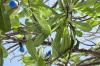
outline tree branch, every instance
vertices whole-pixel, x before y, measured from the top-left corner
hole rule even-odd
[[[88,58],[79,62],[79,63],[75,65],[78,66],[86,61],[87,61],[97,58],[95,57],[91,57],[89,58]]]
[[[12,46],[7,49],[7,51],[16,46],[20,44],[16,44]]]
[[[57,6],[58,2],[57,0],[55,3],[51,8],[55,8]]]
[[[85,49],[74,49],[71,51],[76,52],[82,52],[90,54],[96,56],[96,57],[100,57],[100,52],[98,51],[89,50]]]
[[[100,61],[97,61],[97,62],[85,63],[78,66],[90,66],[93,65],[91,66],[95,65],[100,64]]]
[[[83,18],[85,18],[89,15],[84,15],[86,16],[78,17],[73,17],[73,19],[79,19],[79,20]]]

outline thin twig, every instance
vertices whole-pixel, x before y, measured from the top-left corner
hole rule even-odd
[[[51,8],[55,8],[57,6],[58,2],[57,0],[55,3]]]
[[[91,66],[96,65],[100,64],[100,61],[97,61],[97,62],[85,63],[78,66],[90,66],[93,65]]]
[[[83,60],[77,64],[75,65],[78,66],[86,61],[87,61],[97,58],[95,57],[92,57],[88,58],[84,60]]]
[[[78,41],[82,44],[88,46],[96,46],[94,45],[90,45],[80,41]]]
[[[84,39],[87,41],[89,41],[94,44],[95,47],[96,43],[88,39]]]
[[[100,25],[99,25],[96,31],[96,33],[99,31],[100,27]]]
[[[14,51],[20,47],[18,45],[17,47],[10,51],[8,54],[12,53]]]
[[[7,49],[7,51],[18,45],[20,44],[16,44],[12,46]]]
[[[73,17],[73,19],[80,19],[85,18],[89,15],[84,15],[86,16],[78,17]]]
[[[73,52],[82,52],[87,53],[93,55],[97,57],[100,57],[100,52],[98,51],[89,50],[85,49],[73,49]]]

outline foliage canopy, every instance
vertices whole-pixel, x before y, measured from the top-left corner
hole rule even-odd
[[[20,51],[24,52],[24,48],[23,45],[25,45],[27,49],[27,52],[31,55],[29,56],[24,56],[22,59],[22,60],[25,65],[26,66],[48,66],[54,64],[58,66],[68,66],[66,65],[75,66],[89,66],[94,65],[98,66],[100,63],[100,40],[97,40],[100,39],[100,1],[98,0],[55,0],[54,4],[51,6],[46,3],[50,3],[50,1],[48,0],[16,0],[17,2],[12,5],[10,4],[11,0],[4,0],[0,0],[0,66],[3,66],[3,58],[5,58],[10,54],[6,51],[12,50],[11,49],[16,46],[20,46]],[[17,43],[12,46],[8,48],[8,49],[3,46],[7,44],[5,44],[1,41],[5,40],[9,40],[10,39],[13,41],[7,41],[5,42],[9,44],[12,43]],[[53,49],[49,51],[44,55],[43,53],[45,52],[43,47],[48,47],[48,46],[52,48]],[[85,59],[86,60],[79,59],[84,56],[84,57],[89,57]],[[90,46],[90,48],[86,49],[87,46]],[[81,48],[80,47],[82,46],[85,45],[85,47]],[[43,46],[41,48],[37,49],[37,48],[41,46]],[[13,0],[11,1],[15,2],[15,0]],[[10,52],[14,52],[14,49],[13,51]],[[11,7],[14,6],[13,8]]]

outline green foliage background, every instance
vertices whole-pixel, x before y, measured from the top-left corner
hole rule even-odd
[[[51,7],[48,5],[46,5],[46,1],[42,0],[23,0],[20,2],[19,3],[18,8],[11,9],[8,4],[9,2],[8,0],[5,2],[2,1],[4,0],[0,0],[0,66],[4,65],[3,64],[3,55],[7,54],[8,53],[3,53],[7,51],[2,45],[2,40],[7,39],[6,32],[13,30],[14,34],[16,32],[18,32],[19,35],[25,35],[27,40],[26,45],[28,52],[31,56],[29,57],[24,57],[23,59],[23,63],[25,63],[25,66],[48,66],[57,63],[58,58],[62,63],[61,64],[62,66],[66,66],[69,62],[72,66],[80,66],[91,63],[95,60],[95,62],[99,62],[100,60],[96,59],[99,58],[100,58],[99,53],[100,55],[99,49],[95,49],[99,47],[99,45],[97,44],[89,49],[90,50],[84,49],[80,49],[79,47],[82,42],[78,39],[78,37],[82,37],[85,33],[92,33],[91,30],[95,27],[97,26],[98,28],[94,30],[98,30],[96,32],[91,35],[93,35],[97,33],[100,34],[99,30],[100,30],[99,26],[100,24],[100,2],[99,0],[57,0]],[[39,45],[44,44],[45,39],[53,33],[54,32],[56,33],[55,38],[51,41],[46,43],[45,45],[49,43],[52,48],[52,55],[49,59],[45,59],[40,56],[36,50],[36,47],[41,46]],[[81,64],[77,64],[81,62],[80,57],[82,56],[86,56],[95,57],[94,59],[87,61]],[[23,24],[20,22],[20,18],[24,18],[23,17],[25,18],[25,24]],[[34,35],[36,36],[32,38],[32,35]],[[100,63],[96,64],[96,63],[93,65],[97,65]],[[59,66],[60,66],[60,64],[56,64]],[[21,7],[22,9],[22,10],[20,9]],[[20,27],[24,26],[23,27],[23,28]],[[21,39],[21,37],[18,38]],[[5,49],[5,51],[2,50]],[[73,63],[70,63],[72,61]],[[80,15],[77,15],[78,14]]]

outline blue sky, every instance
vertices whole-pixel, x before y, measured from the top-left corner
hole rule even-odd
[[[24,53],[21,53],[19,50],[19,48],[14,51],[15,52],[10,53],[7,58],[4,58],[4,65],[2,66],[24,66],[21,61],[17,61],[21,59],[21,57]],[[4,45],[5,48],[7,48],[13,45],[15,45],[11,43],[9,44]],[[25,51],[26,53],[26,47],[24,45]],[[13,47],[11,50],[14,49]],[[9,53],[9,51],[7,52]],[[28,55],[27,53],[26,55]],[[19,56],[20,54],[21,56]],[[16,56],[18,57],[15,57]],[[13,59],[12,60],[12,58],[13,58]]]
[[[11,58],[15,56],[12,54],[11,54],[6,58],[4,60],[4,65],[2,66],[25,66],[19,61],[18,60],[22,59],[19,57],[17,57],[13,59],[12,60],[11,62]],[[21,53],[19,51],[15,51],[16,53],[15,52],[16,55]]]

